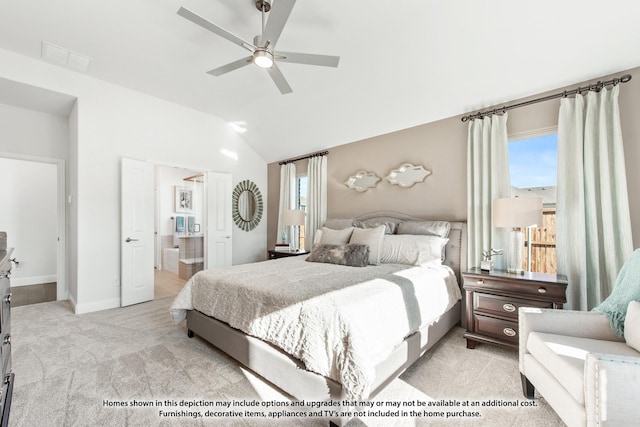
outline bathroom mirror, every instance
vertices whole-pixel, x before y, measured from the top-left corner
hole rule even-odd
[[[249,180],[243,180],[235,188],[232,195],[232,213],[235,224],[244,231],[249,231],[255,228],[259,223],[263,214],[263,203],[261,194],[256,184]]]
[[[422,165],[416,166],[409,163],[405,163],[390,172],[385,179],[390,183],[405,188],[411,187],[416,183],[424,181],[427,176],[431,175],[431,171],[425,169]]]

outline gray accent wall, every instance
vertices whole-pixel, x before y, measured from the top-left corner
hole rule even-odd
[[[329,147],[328,168],[328,217],[356,216],[374,210],[394,210],[421,217],[466,220],[466,146],[468,125],[459,119],[473,110],[450,118],[347,144],[331,147],[332,141],[327,141],[326,146],[317,149]],[[515,100],[508,100],[493,106],[482,106],[482,111],[527,100],[626,74],[632,74],[632,80],[621,87],[619,101],[625,150],[627,179],[634,243],[634,247],[640,247],[640,178],[636,169],[640,160],[640,68],[612,73],[607,76],[596,76],[585,82],[577,82],[531,97]],[[538,132],[547,132],[556,128],[560,101],[557,99],[509,111],[508,130],[510,136],[521,136]],[[268,196],[267,215],[268,221],[267,246],[272,247],[276,240],[279,193],[279,166],[277,162],[268,165]],[[433,172],[425,181],[407,189],[394,186],[383,180],[387,173],[403,163],[422,165]],[[358,170],[374,172],[383,179],[375,188],[363,193],[359,193],[346,187],[343,183]],[[306,172],[307,160],[296,162],[298,175]]]

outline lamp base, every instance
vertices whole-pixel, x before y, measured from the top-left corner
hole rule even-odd
[[[481,271],[489,271],[489,272],[494,270],[493,261],[490,260],[486,261],[482,260],[484,261],[481,261]]]

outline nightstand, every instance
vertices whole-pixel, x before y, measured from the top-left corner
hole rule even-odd
[[[311,252],[302,250],[296,251],[284,251],[268,250],[268,259],[274,259],[286,257],[305,255],[309,254]]]
[[[475,268],[462,274],[464,287],[466,295],[466,309],[467,331],[464,335],[467,341],[467,348],[473,349],[478,342],[494,344],[517,350],[518,346],[518,307],[532,307],[561,309],[566,300],[566,293],[567,281],[566,276],[541,273],[526,273],[522,275],[513,274],[502,271],[494,271],[488,272]]]

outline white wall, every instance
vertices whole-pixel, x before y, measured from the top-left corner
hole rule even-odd
[[[58,229],[57,216],[57,164],[0,158],[0,182],[8,183],[3,190],[4,208],[0,210],[0,229],[7,232],[9,244],[15,248],[13,255],[20,263],[12,271],[11,286],[18,286],[56,282],[57,272],[57,233]]]
[[[175,104],[55,66],[0,49],[1,77],[75,96],[78,100],[74,119],[77,123],[77,151],[70,154],[70,190],[72,198],[72,218],[76,216],[75,242],[77,254],[77,277],[76,314],[119,306],[120,302],[120,289],[112,284],[120,275],[120,158],[125,157],[182,165],[198,170],[231,173],[235,182],[250,178],[262,188],[266,188],[266,163],[221,119]],[[265,258],[266,248],[266,226],[246,233],[234,228],[233,241],[234,249],[233,262],[237,264]],[[238,160],[231,159],[219,153],[222,148],[238,153]],[[77,189],[73,188],[77,180]]]
[[[67,118],[12,106],[0,103],[0,156],[2,152],[24,155],[60,159],[68,159],[68,152],[69,125]]]

